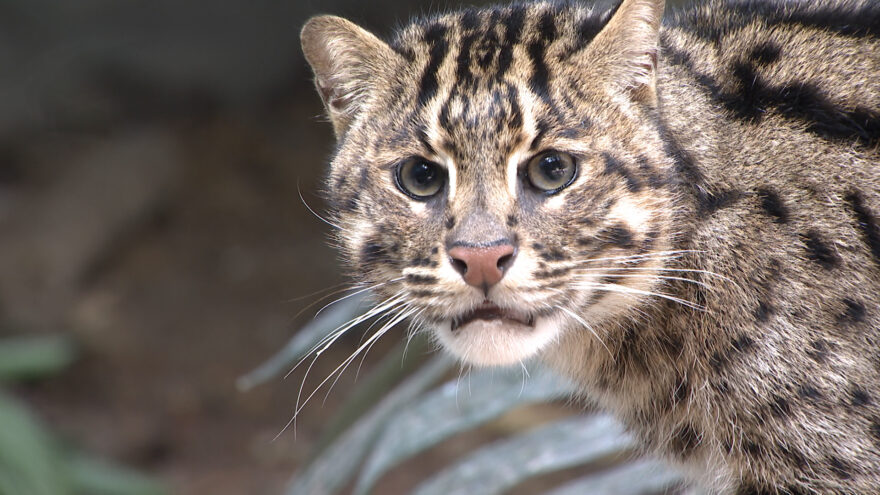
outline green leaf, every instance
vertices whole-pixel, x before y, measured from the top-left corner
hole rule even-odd
[[[444,470],[419,486],[414,493],[418,495],[463,495],[478,494],[485,495],[498,494],[531,477],[579,465],[605,461],[610,457],[622,455],[634,447],[634,442],[613,419],[605,415],[575,416],[574,417],[545,426],[516,437],[497,442],[472,453],[456,464]]]
[[[298,361],[314,350],[319,343],[333,331],[342,327],[366,312],[364,305],[369,296],[367,290],[359,293],[355,293],[329,306],[314,319],[296,333],[280,351],[254,370],[238,379],[237,386],[241,391],[246,391],[267,381],[285,373]]]
[[[73,342],[69,337],[58,335],[52,336],[24,337],[7,338],[0,340],[0,380],[15,380],[34,379],[54,374],[70,365],[76,357],[76,348]]]
[[[597,473],[569,483],[550,492],[545,495],[638,495],[661,494],[669,493],[671,487],[682,483],[682,477],[667,465],[654,461],[639,461],[607,472]]]
[[[524,376],[525,371],[520,369],[486,370],[475,372],[466,377],[448,382],[394,416],[373,449],[359,478],[355,493],[366,494],[380,477],[397,464],[459,432],[474,428],[518,406],[552,400],[570,395],[573,387],[551,372],[541,368],[528,377]]]
[[[377,436],[395,411],[416,399],[420,394],[439,380],[452,367],[453,361],[447,356],[438,356],[420,369],[411,377],[398,386],[366,415],[343,434],[319,457],[303,471],[295,476],[285,493],[292,495],[329,495],[336,492],[350,480]]]
[[[26,408],[10,397],[0,394],[0,489],[13,491],[0,491],[0,495],[66,495],[71,493],[70,487],[63,473],[59,451],[49,436],[33,418]]]
[[[79,455],[75,455],[70,458],[68,467],[74,487],[75,493],[83,495],[165,495],[167,492],[163,486],[156,481],[128,469]]]

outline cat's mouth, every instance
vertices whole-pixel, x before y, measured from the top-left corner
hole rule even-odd
[[[480,305],[469,311],[451,320],[451,330],[454,331],[477,320],[494,321],[505,323],[512,323],[534,328],[535,322],[535,317],[525,312],[507,308],[502,308],[488,300],[484,300]]]

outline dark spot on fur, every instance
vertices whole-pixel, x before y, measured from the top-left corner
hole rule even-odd
[[[826,269],[831,269],[839,265],[840,261],[839,257],[832,247],[827,244],[816,231],[811,231],[803,236],[808,259],[816,262]]]
[[[699,211],[701,215],[709,215],[721,209],[729,207],[735,204],[742,196],[738,190],[730,190],[711,192],[698,192]]]
[[[811,384],[802,384],[798,389],[797,393],[799,397],[812,401],[816,401],[822,398],[822,393]]]
[[[414,284],[433,284],[437,283],[438,279],[436,277],[428,275],[408,274],[406,277],[407,282]]]
[[[774,307],[767,301],[763,300],[759,302],[758,306],[754,312],[755,319],[760,323],[765,323],[774,312]]]
[[[880,447],[880,418],[875,418],[872,422],[870,428],[870,432],[873,438],[875,443]]]
[[[599,233],[606,239],[609,244],[624,248],[630,248],[634,245],[632,232],[627,227],[622,224],[617,224],[606,229]]]
[[[784,397],[777,395],[776,394],[770,404],[770,409],[771,413],[774,417],[781,418],[786,417],[791,415],[791,405],[788,400]]]
[[[518,222],[517,218],[513,215],[508,215],[506,221],[506,225],[509,227],[513,227],[517,226]]]
[[[777,446],[779,451],[783,457],[788,459],[793,466],[801,469],[808,465],[807,460],[804,454],[795,448],[786,445],[782,443],[778,443]]]
[[[852,472],[852,467],[847,463],[838,457],[836,456],[829,456],[827,459],[829,468],[834,474],[843,479],[851,479],[853,475]]]
[[[384,261],[387,257],[387,252],[384,246],[377,242],[367,242],[361,250],[361,260],[362,264],[367,265],[378,263]]]
[[[858,226],[861,231],[865,241],[869,248],[875,260],[875,263],[880,263],[880,225],[877,218],[865,203],[864,198],[860,192],[854,191],[846,196],[846,200],[856,215]]]
[[[532,248],[537,251],[541,251],[545,249],[545,247],[542,243],[536,242],[535,242],[532,244]]]
[[[870,405],[872,401],[872,399],[868,392],[863,388],[856,385],[851,387],[850,394],[853,406],[859,407],[863,406]]]
[[[540,253],[540,258],[547,262],[554,261],[562,261],[568,259],[566,255],[562,250],[553,248]]]
[[[534,278],[540,279],[555,278],[564,275],[572,269],[563,267],[551,270],[536,271],[534,274]]]
[[[457,219],[453,216],[449,216],[446,220],[446,221],[445,225],[447,229],[451,229],[455,226],[456,220]]]
[[[829,347],[827,341],[822,339],[818,339],[810,342],[810,348],[807,352],[807,355],[817,362],[821,363],[825,362],[829,353]]]
[[[866,313],[866,309],[863,303],[854,300],[850,298],[844,298],[843,301],[846,307],[845,312],[838,317],[838,322],[843,324],[861,322],[865,320]]]
[[[749,59],[758,64],[763,65],[771,64],[779,59],[781,50],[778,44],[769,41],[760,44],[751,50],[749,54]]]
[[[686,424],[679,427],[673,434],[672,441],[671,440],[673,450],[682,457],[687,457],[692,454],[694,450],[700,443],[700,436],[696,429],[691,424]]]
[[[685,401],[690,395],[690,385],[686,377],[680,377],[676,382],[674,387],[673,394],[673,399],[676,404],[681,403]]]
[[[720,351],[714,351],[710,357],[709,363],[715,371],[719,372],[727,365],[728,361],[727,357]]]
[[[576,240],[577,245],[583,247],[588,247],[592,245],[596,242],[596,239],[591,237],[581,237]]]
[[[789,214],[788,210],[776,192],[770,189],[762,188],[757,191],[757,195],[761,200],[761,206],[767,214],[775,218],[775,223],[787,223],[789,220]]]
[[[431,252],[432,255],[435,255],[439,253],[439,248],[436,246],[432,248],[430,252]]]
[[[754,344],[754,340],[750,337],[744,334],[741,334],[731,342],[732,347],[739,352],[743,352],[751,348]]]

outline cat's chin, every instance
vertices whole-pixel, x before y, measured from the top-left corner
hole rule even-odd
[[[532,318],[530,324],[503,318],[487,320],[477,319],[457,327],[453,330],[454,320],[448,320],[438,323],[435,329],[438,339],[444,347],[464,362],[478,366],[501,366],[515,364],[535,355],[556,338],[560,331],[559,320],[552,315]]]

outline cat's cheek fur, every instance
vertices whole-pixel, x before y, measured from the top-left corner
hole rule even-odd
[[[435,328],[435,335],[444,348],[463,361],[474,366],[504,366],[519,363],[538,354],[552,342],[558,340],[560,333],[564,331],[563,320],[554,314],[536,318],[533,326],[508,323],[502,320],[476,320],[453,331],[449,320],[439,323]]]

